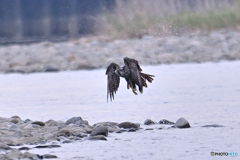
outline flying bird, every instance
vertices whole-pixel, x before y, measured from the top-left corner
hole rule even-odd
[[[120,77],[125,78],[125,79],[127,82],[127,89],[131,88],[134,94],[137,95],[137,91],[136,87],[137,85],[140,92],[141,93],[143,93],[143,87],[147,87],[147,85],[146,80],[151,83],[153,80],[154,75],[151,75],[143,73],[137,60],[126,57],[124,59],[124,64],[126,64],[122,67],[115,63],[111,63],[108,67],[106,71],[107,79],[107,102],[109,96],[111,101],[114,100],[114,93],[115,95],[117,90],[118,90],[120,82]]]

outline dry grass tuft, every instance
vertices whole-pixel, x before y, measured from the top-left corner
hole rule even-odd
[[[217,8],[206,8],[184,9],[184,5],[179,12],[179,8],[172,6],[176,3],[168,3],[174,1],[169,1],[150,0],[152,1],[136,0],[123,1],[117,1],[116,8],[111,12],[106,12],[99,17],[102,24],[103,28],[101,33],[109,36],[113,38],[134,38],[141,37],[144,35],[165,36],[166,35],[179,34],[195,30],[213,30],[217,29],[226,28],[240,29],[240,5],[239,0],[234,1],[234,5],[226,5],[221,7],[221,9]]]

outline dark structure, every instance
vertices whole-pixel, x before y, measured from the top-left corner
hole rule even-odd
[[[141,72],[142,70],[139,65],[137,60],[126,57],[125,56],[124,61],[125,66],[121,68],[120,67],[120,66],[115,63],[111,63],[108,67],[106,73],[107,77],[108,75],[107,92],[107,102],[108,100],[108,96],[110,96],[110,98],[111,102],[114,98],[114,92],[116,95],[116,91],[118,90],[120,82],[120,77],[124,77],[127,82],[127,87],[128,89],[131,88],[134,94],[137,95],[136,89],[136,85],[137,85],[140,92],[141,93],[143,93],[143,87],[147,87],[147,85],[146,80],[151,83],[153,80],[154,75],[152,75],[146,74]]]
[[[0,0],[0,43],[32,41],[44,39],[53,40],[58,40],[65,39],[69,37],[78,37],[83,34],[93,33],[94,21],[92,17],[98,14],[104,10],[111,10],[115,4],[115,0]]]

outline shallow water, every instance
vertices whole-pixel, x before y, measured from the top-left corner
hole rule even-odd
[[[113,102],[107,102],[106,91],[106,81],[105,70],[81,71],[74,71],[54,73],[18,74],[6,74],[0,75],[0,117],[10,117],[14,115],[18,115],[23,119],[39,120],[46,121],[50,119],[65,121],[74,116],[79,116],[88,121],[91,126],[95,123],[104,121],[121,122],[127,121],[140,123],[142,127],[146,128],[143,124],[145,120],[149,118],[157,122],[162,119],[167,119],[171,121],[175,121],[181,117],[185,117],[190,123],[193,128],[187,129],[167,129],[159,130],[160,125],[150,126],[146,126],[155,130],[142,130],[132,133],[121,133],[123,134],[110,133],[107,141],[80,141],[69,144],[61,144],[62,148],[48,149],[34,149],[29,151],[33,153],[44,154],[50,153],[56,155],[62,160],[71,159],[194,159],[207,159],[214,158],[210,156],[210,151],[223,152],[237,152],[240,154],[239,144],[240,140],[240,122],[239,118],[240,112],[240,61],[232,62],[193,64],[168,65],[154,66],[142,66],[143,72],[156,75],[155,80],[144,89],[144,93],[136,96],[126,88],[126,82],[122,78],[119,90]],[[207,128],[199,127],[207,124],[218,124],[226,126],[219,128]],[[217,159],[224,157],[213,157]]]

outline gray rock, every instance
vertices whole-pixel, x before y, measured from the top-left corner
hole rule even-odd
[[[175,124],[176,127],[181,128],[190,128],[191,127],[188,121],[184,118],[180,118],[180,120],[179,118]]]
[[[86,139],[91,140],[103,140],[107,141],[106,137],[102,135],[99,135],[95,136],[90,136]]]
[[[56,126],[58,126],[58,123],[56,121],[52,120],[47,120],[49,121],[45,122],[45,125],[49,127]]]
[[[21,120],[22,119],[18,116],[17,115],[10,117],[13,118]]]
[[[23,128],[23,129],[28,130],[33,130],[34,128],[32,124],[28,124],[24,127]]]
[[[144,130],[154,130],[154,128],[147,128]]]
[[[39,128],[43,127],[38,124],[32,124],[32,127],[35,129],[41,129]]]
[[[91,132],[90,136],[103,135],[107,137],[108,135],[108,128],[104,126],[99,126],[95,128],[94,127],[92,134]]]
[[[58,72],[60,70],[54,67],[48,66],[45,68],[45,72]]]
[[[104,126],[108,128],[108,132],[110,132],[111,133],[119,130],[119,127],[118,127],[116,122],[101,122],[93,125],[94,127],[99,126]]]
[[[114,122],[101,122],[97,123],[93,125],[94,127],[97,126],[102,126],[113,127],[117,126],[118,123]]]
[[[59,121],[49,120],[44,124],[48,127],[58,127],[62,129],[62,128],[66,127],[65,123],[63,121]]]
[[[83,120],[81,121],[77,121],[75,124],[78,126],[83,126],[84,127],[89,125],[88,122],[88,121]]]
[[[21,130],[19,126],[15,124],[14,124],[9,127],[9,131],[18,131],[16,130],[20,131]]]
[[[5,144],[1,142],[0,143],[0,150],[12,150],[12,148]]]
[[[82,121],[84,120],[80,117],[75,117],[71,118],[64,123],[67,125],[68,125],[72,123],[72,124],[76,124],[77,121]]]
[[[125,129],[120,129],[114,132],[117,133],[121,133],[129,131]]]
[[[23,137],[23,134],[21,130],[17,130],[14,132],[14,136],[15,135],[18,137]]]
[[[74,141],[70,140],[65,140],[61,143],[72,143]]]
[[[5,154],[3,154],[0,156],[1,160],[16,160],[20,159],[27,160],[38,160],[42,159],[42,156],[41,156],[37,154],[33,154],[28,152],[22,153],[18,150],[13,150],[9,152],[8,152]]]
[[[10,118],[10,122],[15,123],[13,124],[17,124],[20,120],[21,122],[21,118],[18,116],[13,116]]]
[[[127,131],[130,132],[136,132],[138,130],[135,128],[131,128]]]
[[[22,157],[22,153],[18,150],[13,150],[11,151],[6,153],[5,156],[6,159],[12,159],[10,160],[20,159]]]
[[[83,135],[85,136],[79,136],[69,137],[69,140],[76,141],[83,140],[81,138],[87,137],[87,135]]]
[[[31,123],[34,124],[41,126],[45,126],[45,123],[40,121],[35,121]]]
[[[59,145],[41,145],[34,147],[35,148],[58,148],[62,146]]]
[[[31,120],[29,119],[27,119],[23,122],[26,123],[31,122]]]
[[[223,125],[213,124],[211,125],[205,125],[201,127],[225,127]]]
[[[15,123],[13,124],[17,124],[20,120],[16,118],[11,118],[10,122]]]
[[[46,159],[59,158],[57,156],[49,154],[45,154],[41,156],[44,158],[42,159]]]
[[[137,129],[141,126],[140,125],[135,123],[129,122],[123,122],[117,125],[119,126],[117,127],[127,129],[133,128]]]
[[[18,150],[30,150],[32,148],[26,147],[22,147],[18,148]]]
[[[25,152],[21,157],[20,159],[24,159],[37,160],[42,159],[42,156],[38,155],[39,154],[34,154],[27,152]]]
[[[55,134],[49,133],[47,131],[47,133],[43,135],[44,140],[49,141],[47,142],[57,140],[57,136]]]
[[[161,124],[171,125],[175,124],[175,123],[165,119],[160,120],[158,123]]]
[[[146,119],[144,123],[144,125],[152,125],[157,123],[153,121],[150,119]]]
[[[64,128],[60,130],[57,134],[58,138],[60,136],[69,137],[74,135],[74,134],[70,129]]]
[[[43,132],[44,131],[48,133],[53,133],[58,132],[61,128],[62,127],[54,126],[46,126],[43,128]]]

